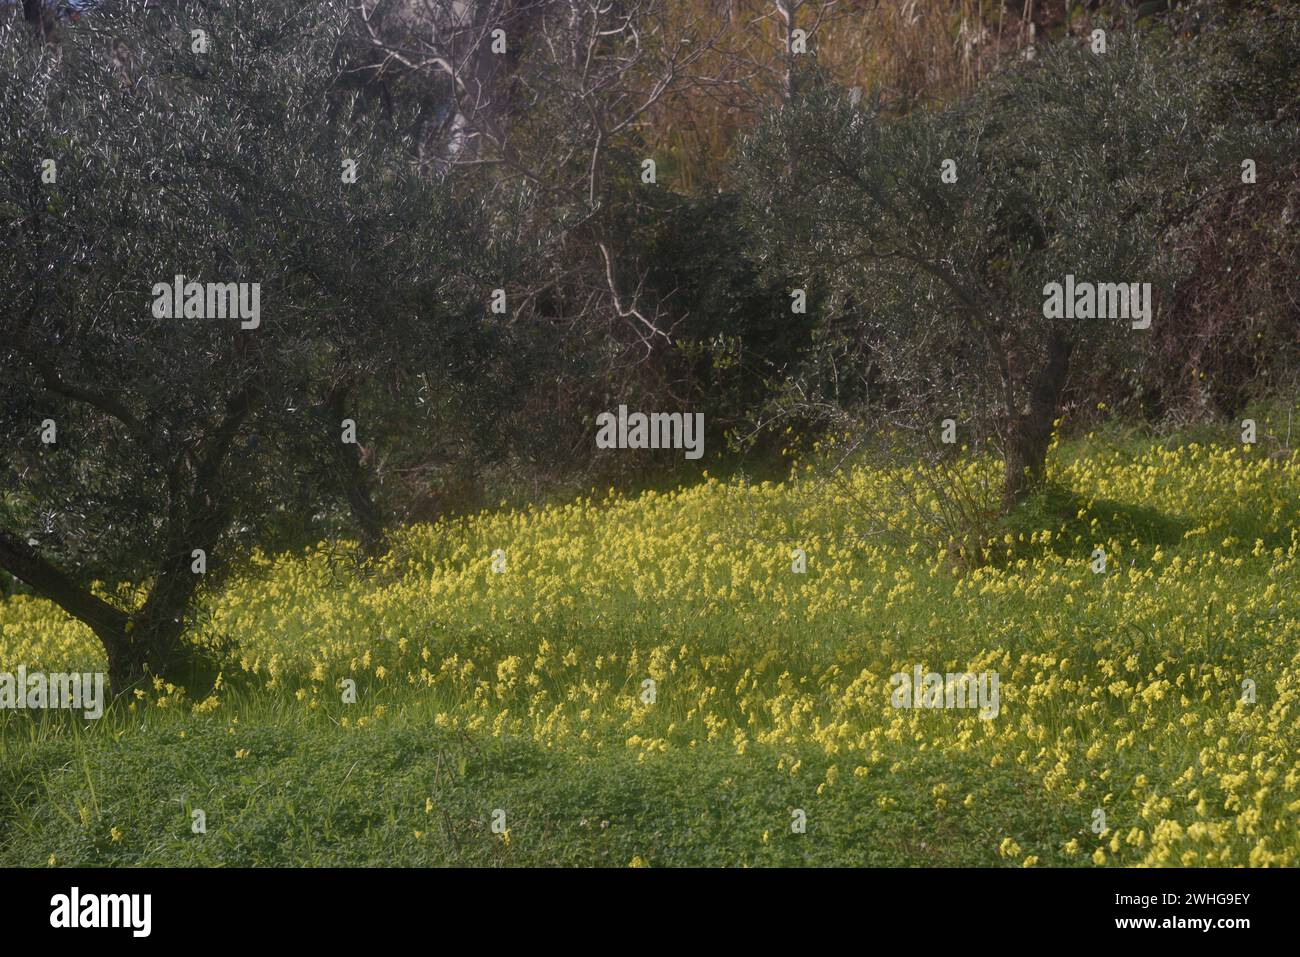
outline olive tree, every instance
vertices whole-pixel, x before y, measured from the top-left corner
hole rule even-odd
[[[190,658],[182,637],[200,594],[239,556],[345,500],[370,551],[381,549],[383,531],[366,454],[367,410],[419,400],[410,392],[477,378],[482,356],[492,350],[471,279],[477,253],[473,212],[407,168],[411,149],[358,110],[337,87],[335,58],[348,15],[342,3],[236,2],[193,11],[109,11],[66,32],[58,49],[30,39],[17,20],[0,25],[0,285],[0,566],[92,629],[106,649],[110,682],[119,695],[146,674],[184,676]]]
[[[994,441],[1006,461],[1001,504],[1011,508],[1044,479],[1047,452],[1071,374],[1133,366],[1149,322],[1177,322],[1174,316],[1146,314],[1178,279],[1178,265],[1160,239],[1182,212],[1217,191],[1242,187],[1240,161],[1268,137],[1263,130],[1207,122],[1194,67],[1175,51],[1143,48],[1132,38],[1113,36],[1108,44],[1060,43],[1035,59],[1005,70],[970,97],[943,109],[891,117],[871,98],[861,103],[815,78],[770,117],[743,146],[742,173],[761,257],[772,267],[802,277],[808,298],[823,297],[819,315],[810,315],[819,345],[791,380],[810,407],[840,411],[862,405],[879,414],[904,413],[934,430],[945,416]],[[1101,293],[1101,303],[1057,302],[1054,285]]]

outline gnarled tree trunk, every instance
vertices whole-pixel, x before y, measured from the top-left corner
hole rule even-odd
[[[185,659],[181,638],[184,620],[178,615],[166,620],[129,621],[123,628],[110,631],[96,629],[96,633],[106,650],[108,663],[108,681],[113,697],[118,697],[142,686],[150,677],[155,676],[183,685],[186,675],[182,669]]]
[[[1053,426],[1068,373],[1072,343],[1063,333],[1054,330],[1048,337],[1046,362],[1031,385],[1025,406],[1019,410],[1010,410],[1010,425],[1005,452],[1005,466],[1002,505],[1008,511],[1021,502],[1045,481],[1046,457],[1053,431]]]
[[[164,569],[145,603],[134,616],[106,602],[78,584],[61,570],[39,555],[33,547],[10,533],[0,530],[0,566],[89,627],[104,646],[108,664],[108,677],[112,694],[116,697],[138,687],[150,675],[176,680],[181,678],[185,658],[182,638],[185,616],[198,585],[198,577],[190,571],[187,558],[178,563],[182,568]]]

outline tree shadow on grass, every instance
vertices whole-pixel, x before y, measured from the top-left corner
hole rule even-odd
[[[1065,557],[1079,557],[1081,546],[1089,552],[1095,543],[1116,540],[1126,543],[1136,540],[1143,547],[1172,547],[1179,544],[1190,527],[1190,523],[1144,505],[1104,498],[1085,499],[1071,489],[1050,483],[1003,518],[1002,528],[1017,540],[1011,545],[998,545],[989,563],[997,565],[1050,552]],[[1052,531],[1051,542],[1031,544],[1034,532]]]

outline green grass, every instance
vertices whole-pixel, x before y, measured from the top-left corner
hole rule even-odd
[[[822,779],[829,761],[812,750],[799,776],[771,773],[778,751],[765,749],[743,756],[715,745],[641,762],[629,751],[555,753],[523,740],[487,740],[429,730],[428,714],[413,700],[400,719],[367,734],[340,736],[328,722],[283,720],[272,704],[243,724],[236,741],[258,757],[236,760],[227,730],[192,720],[152,721],[121,738],[88,742],[69,734],[51,735],[28,749],[20,766],[8,768],[3,782],[12,802],[4,815],[7,865],[46,866],[51,853],[59,864],[170,866],[397,865],[627,865],[636,857],[656,866],[977,865],[990,863],[988,849],[1013,832],[1027,852],[1048,855],[1062,833],[1082,832],[1074,808],[1033,801],[1034,781],[1014,768],[991,769],[933,752],[911,766],[912,774],[849,779],[844,786],[817,796],[806,782]],[[975,807],[936,811],[929,790],[938,784],[975,796]],[[509,842],[489,829],[493,810],[504,809]],[[207,834],[191,833],[191,811],[205,811]],[[807,813],[806,834],[790,828],[795,807]]]
[[[224,648],[221,688],[159,689],[90,723],[64,713],[0,713],[0,865],[709,865],[1293,865],[1300,860],[1300,531],[1300,463],[1275,443],[1241,451],[1225,427],[1221,445],[1110,431],[1055,450],[1050,488],[1003,524],[991,564],[963,575],[900,535],[863,539],[862,496],[887,496],[887,485],[864,471],[852,497],[811,481],[753,487],[711,482],[685,490],[478,516],[412,530],[374,576],[356,579],[320,552],[258,561],[207,605],[195,640]],[[0,670],[103,667],[94,640],[49,605],[20,597],[0,603]],[[916,665],[937,671],[994,670],[1001,675],[1001,714],[989,722],[970,712],[892,709],[888,676]],[[808,574],[789,573],[791,543],[808,548]],[[509,572],[491,573],[491,551],[507,547]],[[1108,552],[1105,575],[1088,567],[1095,546]],[[647,675],[658,683],[654,704],[637,697]],[[357,703],[342,701],[341,679],[356,681]],[[206,814],[206,834],[190,830],[193,810]],[[1104,833],[1090,829],[1097,807],[1107,814]],[[1255,682],[1256,701],[1243,701],[1242,680]],[[804,834],[791,830],[794,810],[807,817]],[[499,809],[508,835],[492,830]]]

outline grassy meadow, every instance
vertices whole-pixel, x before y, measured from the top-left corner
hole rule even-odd
[[[142,689],[94,723],[63,713],[0,712],[0,865],[783,865],[1172,866],[1300,864],[1300,461],[1273,438],[1287,430],[1285,409],[1246,447],[1228,426],[1165,438],[1106,430],[1053,448],[1050,490],[1004,523],[987,562],[965,567],[929,541],[921,519],[939,505],[918,492],[916,513],[890,503],[895,477],[860,466],[833,483],[808,473],[781,484],[714,480],[668,493],[591,497],[561,505],[492,511],[404,530],[382,563],[361,573],[345,547],[261,557],[205,604],[193,634],[221,663],[214,687]],[[19,594],[0,603],[0,670],[102,670],[104,653],[88,630],[45,601]],[[889,677],[921,670],[1000,674],[1000,713],[987,721],[971,710],[893,708]],[[971,459],[961,466],[972,484],[995,474],[997,463]],[[892,512],[895,528],[881,533],[866,516]],[[805,551],[806,573],[792,571],[793,549]],[[1105,550],[1106,571],[1093,572],[1094,549]],[[201,809],[207,833],[191,827]]]

